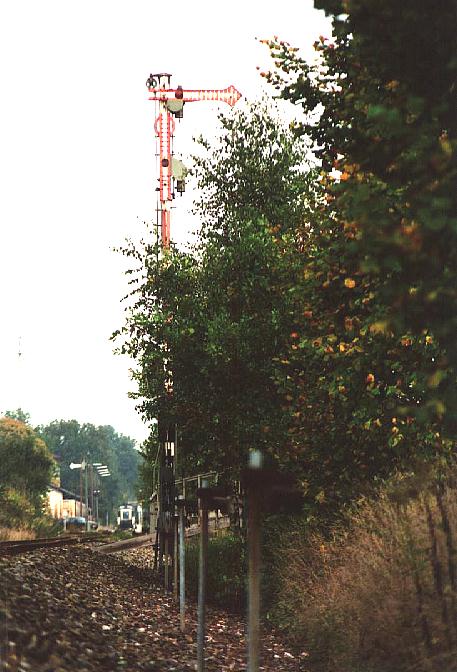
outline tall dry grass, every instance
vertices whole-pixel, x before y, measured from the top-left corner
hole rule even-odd
[[[3,541],[31,540],[36,538],[36,533],[29,529],[13,529],[0,526],[0,540]]]
[[[318,670],[336,672],[450,672],[457,670],[457,488],[449,483],[445,486],[434,486],[403,502],[396,501],[384,491],[376,501],[364,503],[352,517],[350,528],[335,530],[330,542],[317,535],[307,539],[298,529],[288,541],[284,539],[281,561],[282,572],[279,596],[279,612],[282,622],[300,645],[305,646]]]

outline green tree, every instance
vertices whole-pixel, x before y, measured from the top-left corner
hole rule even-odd
[[[423,402],[426,390],[420,373],[440,351],[427,333],[416,339],[394,335],[385,322],[386,305],[377,295],[380,282],[377,274],[359,274],[352,227],[338,227],[335,214],[322,194],[327,182],[316,171],[300,172],[300,156],[308,147],[293,141],[292,132],[271,133],[271,126],[261,127],[267,132],[255,133],[245,117],[235,127],[229,125],[225,143],[199,164],[199,187],[204,191],[199,205],[204,223],[200,251],[204,325],[198,340],[212,347],[214,354],[204,369],[208,374],[195,403],[208,391],[207,413],[200,425],[210,429],[215,439],[208,449],[208,466],[227,456],[227,464],[239,463],[247,448],[238,452],[223,447],[225,441],[238,446],[243,440],[272,454],[282,466],[294,472],[302,481],[310,513],[317,512],[321,518],[368,489],[396,469],[411,465],[416,459],[450,450],[440,439],[437,425],[418,426],[408,409]],[[272,139],[278,160],[269,172],[270,155],[266,138]],[[254,202],[262,219],[253,221]],[[205,446],[205,436],[200,436],[197,446]],[[256,201],[261,173],[261,197]],[[226,174],[231,188],[223,189]]]
[[[29,414],[25,412],[20,408],[15,409],[17,410],[11,411],[6,411],[4,415],[5,417],[15,419],[26,424],[30,424],[30,414]]]
[[[320,181],[326,197],[304,251],[303,321],[297,324],[297,339],[283,359],[284,370],[277,380],[295,419],[290,429],[297,465],[310,497],[329,507],[347,501],[396,469],[412,468],[417,460],[448,459],[452,454],[452,439],[455,434],[455,347],[453,340],[455,318],[455,174],[455,49],[455,12],[450,1],[418,11],[416,2],[395,3],[389,0],[375,6],[367,0],[321,1],[314,3],[334,15],[334,39],[321,37],[315,45],[319,60],[310,66],[285,42],[267,40],[277,70],[264,74],[283,97],[304,109],[303,122],[293,124],[295,135],[309,137],[321,166]],[[436,60],[417,56],[428,42],[437,54]]]
[[[152,429],[149,437],[142,445],[140,452],[142,460],[139,466],[138,498],[145,506],[149,506],[150,497],[153,493],[157,483],[157,471],[158,449],[157,424]]]
[[[80,424],[77,420],[57,420],[39,428],[40,433],[53,453],[60,467],[61,485],[79,496],[80,490],[80,470],[70,470],[70,462],[81,463],[88,455],[90,462],[99,462],[108,466],[111,476],[100,480],[99,512],[102,520],[108,511],[112,521],[116,509],[123,501],[135,499],[138,474],[139,456],[133,439],[119,434],[110,426],[95,426],[89,423]]]
[[[456,351],[454,334],[457,322],[456,256],[457,252],[457,125],[455,112],[457,100],[456,12],[454,0],[418,4],[413,0],[398,3],[392,0],[374,4],[368,0],[316,0],[315,6],[334,16],[334,39],[321,38],[315,46],[321,58],[318,66],[310,66],[285,42],[269,42],[279,72],[266,74],[284,97],[303,107],[307,120],[296,128],[298,135],[307,134],[312,138],[323,168],[334,225],[350,237],[345,268],[350,278],[373,280],[370,291],[386,330],[401,338],[412,340],[415,348],[428,336],[436,345],[433,356],[423,360],[416,377],[418,386],[422,388],[421,403],[403,410],[423,420],[445,418],[451,435],[455,432],[456,386]],[[341,172],[340,179],[331,179],[334,168]]]
[[[223,135],[215,148],[203,143],[207,153],[197,159],[194,171],[203,196],[195,206],[203,221],[199,242],[189,254],[174,249],[160,256],[153,244],[124,250],[139,266],[132,278],[134,302],[127,320],[122,351],[136,357],[139,407],[147,419],[158,418],[179,423],[188,469],[237,469],[244,463],[248,448],[259,447],[301,480],[310,515],[328,516],[398,469],[409,468],[415,461],[449,455],[451,444],[442,438],[439,420],[418,424],[415,410],[430,403],[426,372],[443,351],[431,333],[396,333],[388,320],[389,305],[383,293],[384,277],[360,268],[357,228],[350,222],[340,223],[330,176],[302,165],[307,146],[294,141],[294,132],[282,129],[260,109],[223,119]]]
[[[139,408],[148,420],[159,417],[163,420],[178,421],[182,448],[188,469],[237,469],[242,466],[249,448],[262,447],[278,459],[285,430],[280,400],[272,375],[275,363],[294,326],[294,287],[302,270],[298,255],[308,234],[308,214],[316,198],[309,168],[304,162],[305,145],[296,141],[291,132],[280,125],[262,104],[248,109],[220,119],[223,132],[216,148],[201,140],[202,155],[195,159],[194,176],[203,196],[195,207],[202,219],[202,230],[198,244],[188,254],[175,249],[160,256],[151,243],[138,248],[130,245],[123,252],[138,264],[136,272],[132,269],[134,305],[129,310],[121,350],[138,360],[137,373]]]
[[[16,522],[30,522],[30,516],[39,516],[42,512],[43,498],[51,481],[55,466],[54,460],[44,441],[38,436],[32,428],[19,420],[8,417],[0,418],[0,497],[2,504],[2,522],[7,526]]]
[[[240,235],[245,222],[264,219],[271,228],[273,234],[286,231],[303,234],[312,219],[317,197],[316,175],[305,156],[310,154],[308,141],[298,139],[280,120],[279,112],[268,99],[251,104],[244,110],[237,110],[230,116],[218,116],[221,127],[220,137],[212,143],[199,138],[200,152],[194,156],[192,173],[199,195],[193,210],[201,218],[202,228],[200,234],[201,246],[207,240],[230,235],[230,227]]]

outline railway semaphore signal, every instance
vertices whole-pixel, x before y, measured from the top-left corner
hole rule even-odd
[[[242,96],[232,84],[225,89],[184,89],[180,86],[173,88],[171,84],[171,75],[167,73],[158,74],[150,74],[146,82],[149,93],[149,99],[158,103],[159,107],[159,112],[154,126],[159,145],[159,204],[162,248],[168,248],[170,244],[170,213],[173,196],[172,181],[176,180],[176,190],[180,192],[184,191],[185,168],[182,163],[173,157],[172,144],[175,127],[175,118],[182,118],[184,104],[190,102],[211,101],[223,102],[233,107]]]
[[[158,109],[154,127],[158,145],[156,153],[159,159],[159,171],[158,204],[157,211],[160,215],[161,244],[163,250],[170,247],[170,214],[175,189],[179,194],[185,190],[186,169],[182,162],[173,157],[173,140],[175,128],[175,119],[183,118],[183,108],[186,103],[206,101],[223,102],[233,107],[242,96],[232,85],[224,89],[185,89],[181,86],[171,87],[171,74],[165,73],[149,74],[146,84],[149,94],[149,99],[155,102]],[[178,577],[177,573],[178,559],[178,512],[175,487],[177,452],[177,424],[162,422],[159,417],[159,437],[157,497],[155,509],[156,531],[154,568],[164,569],[164,583],[167,591],[169,587],[169,558],[173,555],[174,583],[175,597],[178,593]],[[182,582],[180,593],[180,608],[181,628],[184,629],[184,582]],[[172,393],[173,387],[171,372],[165,384],[167,394]],[[182,528],[181,533],[182,552],[184,552]],[[165,361],[165,371],[169,362]],[[183,557],[180,565],[184,566]]]

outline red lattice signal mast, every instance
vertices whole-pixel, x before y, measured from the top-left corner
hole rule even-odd
[[[170,244],[170,212],[173,196],[172,181],[176,179],[176,188],[178,192],[184,191],[184,176],[182,163],[173,159],[172,143],[175,127],[175,118],[182,118],[184,102],[213,101],[224,102],[233,107],[242,96],[232,85],[222,90],[184,89],[180,86],[171,89],[171,75],[166,73],[150,74],[146,83],[149,93],[149,99],[159,103],[159,113],[155,122],[155,131],[158,138],[159,146],[160,170],[159,183],[160,219],[162,246],[167,249]]]

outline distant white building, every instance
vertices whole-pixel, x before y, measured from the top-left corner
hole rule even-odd
[[[48,489],[47,494],[47,507],[51,516],[54,518],[59,519],[63,517],[63,493],[59,487],[50,485]]]
[[[47,507],[50,514],[53,518],[58,519],[81,516],[86,516],[86,509],[85,504],[80,502],[79,498],[73,493],[57,485],[49,485],[47,493]]]

